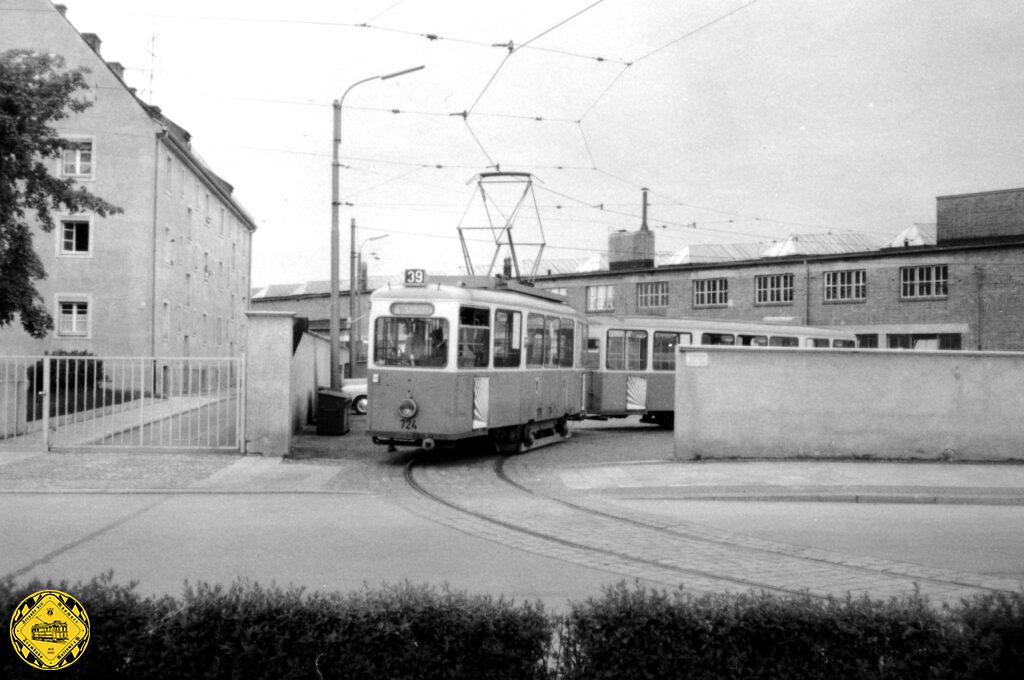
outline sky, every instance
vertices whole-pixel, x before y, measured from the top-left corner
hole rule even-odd
[[[650,189],[648,223],[656,233],[656,252],[666,256],[689,244],[765,242],[802,234],[852,232],[889,239],[915,222],[935,222],[935,196],[1024,186],[1021,163],[1024,152],[1024,4],[1016,0],[900,0],[847,2],[812,0],[580,0],[496,2],[489,0],[296,0],[286,3],[257,0],[62,0],[76,29],[100,35],[104,59],[125,64],[127,83],[193,135],[193,148],[229,183],[258,226],[253,242],[252,282],[256,286],[330,278],[332,103],[343,96],[340,175],[342,276],[347,281],[350,222],[371,275],[397,275],[409,267],[451,274],[465,269],[458,228],[463,227],[475,271],[486,271],[493,251],[487,228],[510,219],[516,242],[546,243],[543,259],[585,258],[604,251],[611,231],[640,227],[642,186]],[[475,178],[494,171],[531,173],[532,184],[487,185],[492,201],[485,210]],[[422,65],[423,70],[387,80],[357,81]]]

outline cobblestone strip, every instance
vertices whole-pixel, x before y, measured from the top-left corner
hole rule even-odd
[[[531,538],[513,539],[533,546],[533,552],[549,550],[545,542],[558,546],[568,560],[666,584],[713,591],[761,589],[795,592],[806,591],[816,595],[867,595],[884,598],[913,592],[915,586],[934,601],[956,601],[985,587],[932,578],[923,568],[916,574],[891,573],[880,569],[821,560],[748,546],[737,541],[712,541],[654,526],[645,526],[567,506],[553,499],[527,493],[496,476],[493,458],[416,467],[415,480],[432,493],[470,514],[463,518],[450,516],[459,512],[447,508],[443,514],[461,530],[505,543],[516,530]],[[441,516],[439,502],[424,510]]]

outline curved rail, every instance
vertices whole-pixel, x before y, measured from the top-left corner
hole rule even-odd
[[[837,579],[874,579],[892,589],[904,583],[908,592],[914,584],[932,584],[939,590],[999,591],[1003,589],[959,578],[957,572],[949,572],[948,576],[934,575],[938,570],[920,567],[903,571],[899,563],[865,560],[860,563],[829,558],[825,551],[802,550],[796,553],[788,546],[755,540],[745,541],[737,537],[733,540],[665,527],[633,517],[625,517],[538,492],[510,478],[503,467],[509,456],[493,456],[493,477],[501,486],[571,511],[580,521],[568,521],[569,525],[586,525],[603,536],[616,532],[638,530],[646,534],[644,547],[677,545],[674,549],[681,553],[696,546],[705,546],[710,550],[746,552],[749,559],[758,560],[762,555],[766,562],[774,560],[793,573],[802,564],[807,564],[806,570],[834,569],[843,573]],[[809,587],[752,578],[673,563],[671,559],[659,559],[630,552],[628,548],[602,546],[587,542],[587,538],[567,538],[556,531],[522,525],[506,516],[477,509],[428,488],[416,479],[415,470],[420,458],[414,456],[404,467],[404,478],[408,486],[420,495],[457,513],[548,544],[559,550],[570,549],[581,555],[593,557],[597,568],[616,571],[606,563],[609,559],[627,567],[658,570],[663,575],[695,578],[705,583],[721,583],[723,591],[729,587],[823,598],[829,597],[827,592],[812,592]],[[580,559],[586,565],[592,560]],[[960,596],[954,592],[949,599]],[[812,551],[819,554],[799,554]]]

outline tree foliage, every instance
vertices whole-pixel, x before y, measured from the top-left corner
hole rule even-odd
[[[53,127],[53,123],[88,108],[92,103],[83,95],[88,92],[84,69],[66,70],[63,57],[22,50],[10,50],[0,54],[0,327],[11,324],[17,312],[24,329],[34,337],[41,338],[53,327],[53,320],[34,282],[47,276],[46,272],[33,247],[33,222],[48,233],[54,226],[54,213],[94,213],[102,217],[121,212],[119,208],[94,195],[70,179],[51,176],[47,159],[58,158],[65,143]]]

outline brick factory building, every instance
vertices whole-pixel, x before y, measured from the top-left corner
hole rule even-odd
[[[693,246],[662,265],[654,264],[654,233],[643,225],[639,231],[614,233],[610,239],[607,269],[551,273],[538,278],[536,285],[563,293],[574,307],[589,314],[640,315],[795,323],[843,328],[857,335],[861,347],[1024,351],[1024,188],[937,197],[937,223],[913,227],[880,248],[854,235],[808,235],[765,246]]]

